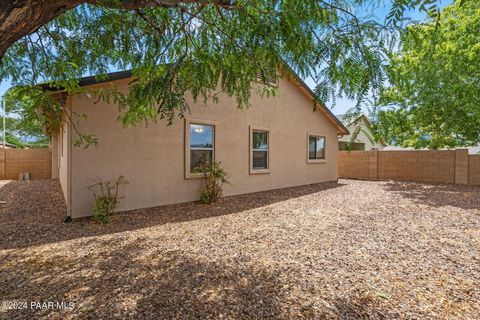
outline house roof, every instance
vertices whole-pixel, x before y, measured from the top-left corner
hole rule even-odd
[[[349,123],[346,118],[346,114],[338,114],[334,116],[338,117],[336,118],[339,119],[344,125],[348,125]]]
[[[362,112],[362,114],[356,117],[352,117],[346,114],[340,114],[335,116],[346,126],[349,126],[353,124],[360,119],[363,119],[365,122],[368,128],[369,129],[370,129],[372,125],[370,121],[367,116],[365,116]],[[386,146],[386,144],[383,140],[379,140],[375,142],[382,144],[384,146]]]
[[[124,70],[126,71],[121,71],[109,73],[104,77],[100,78],[97,76],[92,76],[84,77],[79,80],[79,87],[86,86],[124,79],[131,78],[132,76],[132,70]],[[337,129],[338,135],[348,135],[349,132],[345,125],[321,102],[320,104],[321,108],[320,110],[327,118]],[[284,65],[289,73],[294,77],[294,79],[311,99],[316,99],[317,101],[321,101],[315,94],[293,69],[285,63]],[[64,89],[53,87],[47,83],[41,85],[44,90],[48,90],[57,91]]]
[[[349,126],[351,124],[355,122],[360,118],[362,118],[366,121],[368,125],[371,125],[370,121],[362,112],[362,114],[356,117],[352,117],[347,115],[348,114],[343,114],[335,115],[345,126]]]
[[[303,89],[309,95],[312,100],[315,99],[320,102],[321,109],[320,111],[327,117],[337,129],[338,135],[346,135],[350,134],[349,130],[346,127],[331,111],[315,94],[307,84],[301,79],[299,75],[295,72],[285,63],[284,65],[290,73],[296,79],[294,79]]]

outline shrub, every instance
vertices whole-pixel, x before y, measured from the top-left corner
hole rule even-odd
[[[104,181],[99,178],[94,179],[95,183],[87,188],[94,190],[93,192],[95,201],[93,209],[93,215],[94,219],[102,223],[108,223],[109,217],[114,211],[118,202],[118,190],[119,186],[128,183],[121,175],[117,180]],[[95,190],[100,191],[98,194]]]
[[[212,203],[222,196],[223,190],[223,185],[229,182],[226,174],[222,166],[221,162],[217,161],[212,162],[206,161],[200,168],[200,173],[204,174],[205,182],[205,188],[201,190],[201,196],[200,198],[201,202],[208,204]]]

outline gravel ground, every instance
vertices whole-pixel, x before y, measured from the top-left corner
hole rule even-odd
[[[182,204],[116,214],[109,225],[104,226],[88,219],[77,220],[70,224],[61,223],[65,209],[58,183],[52,181],[11,182],[0,188],[0,199],[9,202],[0,209],[0,301],[35,302],[75,302],[73,310],[32,310],[30,303],[25,310],[0,309],[0,318],[89,319],[137,318],[156,319],[175,318],[182,319],[257,318],[372,319],[480,319],[480,188],[453,185],[341,180],[337,183],[327,183],[225,198],[212,206],[195,203]]]

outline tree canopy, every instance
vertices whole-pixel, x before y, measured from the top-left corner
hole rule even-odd
[[[7,97],[10,107],[22,113],[30,122],[51,123],[46,127],[53,127],[64,106],[35,84],[46,81],[51,88],[60,88],[68,94],[84,91],[78,85],[79,77],[89,74],[105,75],[109,70],[132,69],[134,79],[129,94],[118,92],[114,86],[107,90],[92,92],[99,98],[118,104],[123,111],[120,121],[125,125],[166,119],[169,124],[177,115],[182,116],[189,108],[184,98],[186,91],[191,92],[195,99],[215,100],[222,94],[235,97],[239,108],[248,107],[253,88],[267,95],[276,94],[277,67],[285,62],[304,78],[312,77],[317,84],[315,92],[321,100],[327,101],[339,93],[360,102],[371,90],[378,91],[384,82],[382,64],[386,50],[394,41],[394,33],[389,32],[406,9],[417,8],[427,11],[436,9],[432,5],[437,0],[395,0],[386,25],[377,22],[357,9],[363,6],[383,4],[380,0],[211,0],[197,1],[149,0],[103,0],[69,1],[37,0],[33,1],[2,1],[0,7],[0,80],[9,78],[16,87]],[[79,143],[94,143],[95,139],[79,134]]]
[[[479,75],[480,65],[480,1],[467,1],[463,3],[456,3],[444,9],[439,16],[426,23],[412,25],[408,27],[402,38],[402,47],[400,51],[392,55],[387,69],[390,87],[384,90],[380,102],[382,107],[379,112],[377,129],[383,139],[390,143],[419,148],[425,147],[435,149],[445,147],[454,147],[476,145],[480,140],[480,79]]]

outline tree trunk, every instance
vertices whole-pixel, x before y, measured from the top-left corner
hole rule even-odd
[[[40,27],[64,12],[76,6],[82,2],[78,0],[69,1],[33,0],[9,0],[0,2],[0,59],[3,57],[7,49],[20,39],[25,36],[34,32]]]
[[[66,11],[84,3],[97,4],[99,0],[0,0],[0,62],[5,54],[6,50],[21,38],[34,32],[43,25]],[[225,0],[212,1],[206,0],[186,0],[182,1],[172,0],[120,0],[120,8],[127,9],[134,9],[157,6],[164,7],[178,7],[183,4],[192,3],[198,3],[206,5],[212,3],[224,7],[231,6],[231,1]]]

